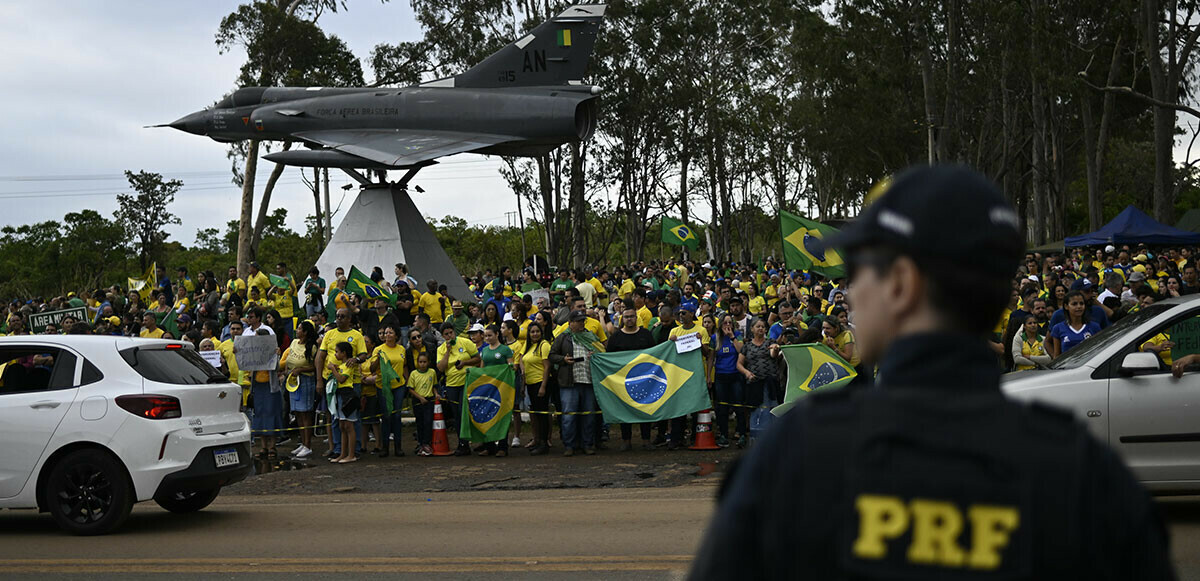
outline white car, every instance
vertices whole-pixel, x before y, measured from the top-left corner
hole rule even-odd
[[[249,423],[239,408],[241,390],[199,356],[190,344],[174,341],[86,335],[36,336],[0,337],[0,508],[34,508],[51,513],[61,528],[76,534],[106,534],[126,520],[135,502],[152,499],[171,512],[194,512],[214,501],[221,487],[244,479],[252,470]]]
[[[1177,380],[1160,356],[1138,349],[1148,340],[1165,332],[1175,344],[1174,355],[1197,348],[1196,332],[1200,326],[1200,296],[1186,296],[1153,304],[1123,318],[1080,344],[1053,362],[1050,369],[1012,373],[1004,376],[1003,389],[1011,398],[1035,399],[1073,410],[1089,427],[1093,434],[1117,451],[1139,479],[1151,491],[1162,495],[1200,492],[1200,374],[1190,370]]]

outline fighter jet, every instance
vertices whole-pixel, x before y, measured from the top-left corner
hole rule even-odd
[[[572,140],[587,140],[595,130],[597,86],[585,85],[582,81],[605,10],[605,4],[573,6],[459,75],[402,88],[242,87],[211,108],[193,113],[165,126],[227,143],[250,139],[302,142],[309,148],[270,153],[263,158],[284,165],[352,169],[413,169],[436,163],[437,158],[465,152],[507,156],[538,156]]]

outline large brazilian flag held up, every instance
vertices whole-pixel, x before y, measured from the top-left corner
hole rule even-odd
[[[785,262],[788,269],[810,270],[832,279],[845,277],[845,267],[843,258],[837,250],[822,248],[821,240],[836,234],[839,230],[786,212],[780,211],[780,218]]]
[[[477,368],[468,368],[464,393],[465,405],[461,405],[460,437],[475,442],[491,442],[505,439],[510,425],[515,399],[515,372],[512,366],[504,364]]]
[[[826,345],[822,344],[787,345],[781,348],[787,366],[788,372],[783,403],[772,410],[774,415],[781,415],[793,406],[795,402],[811,392],[820,389],[835,389],[850,383],[857,375],[857,371]]]
[[[636,423],[669,419],[708,409],[711,405],[706,386],[702,360],[699,350],[678,354],[672,341],[645,350],[594,354],[591,358],[591,369],[595,394],[606,423]]]
[[[694,230],[683,222],[664,216],[662,219],[662,242],[675,245],[686,246],[695,251],[699,246],[699,242]]]

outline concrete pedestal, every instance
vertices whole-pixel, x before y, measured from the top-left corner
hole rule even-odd
[[[464,301],[472,300],[471,294],[454,265],[406,191],[398,186],[384,185],[363,187],[336,230],[330,242],[317,261],[322,277],[332,283],[335,268],[341,266],[348,274],[351,264],[369,275],[374,266],[381,267],[387,280],[394,281],[394,264],[406,263],[411,276],[419,281],[419,292],[426,292],[426,281],[432,278],[447,286],[449,295]]]

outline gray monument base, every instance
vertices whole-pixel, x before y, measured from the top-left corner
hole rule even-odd
[[[348,274],[351,264],[369,275],[374,266],[382,267],[386,280],[394,280],[394,264],[405,263],[411,276],[419,281],[419,290],[425,293],[427,280],[434,279],[447,286],[449,295],[459,300],[472,301],[473,297],[461,276],[408,194],[403,188],[394,185],[382,184],[363,187],[334,233],[333,237],[316,264],[325,280],[332,282],[335,268],[341,266]]]

